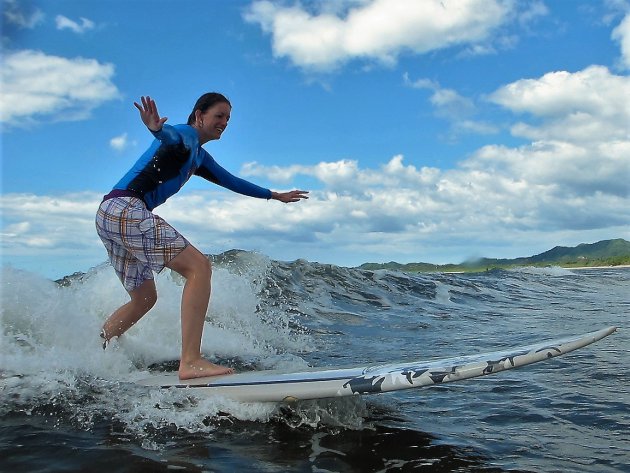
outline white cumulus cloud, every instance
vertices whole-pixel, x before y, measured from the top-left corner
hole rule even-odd
[[[573,73],[566,71],[550,72],[539,78],[518,80],[499,89],[489,96],[490,100],[516,113],[525,114],[539,118],[543,121],[532,124],[521,122],[514,125],[512,130],[515,135],[535,140],[559,140],[573,142],[601,142],[607,140],[627,140],[629,136],[630,110],[628,99],[630,95],[630,77],[614,75],[605,66],[590,66],[583,70]]]
[[[117,136],[110,139],[109,143],[111,148],[115,149],[117,151],[122,151],[128,147],[130,143],[129,142],[128,136],[127,132]]]
[[[625,69],[630,70],[630,14],[627,14],[623,19],[619,25],[613,30],[612,35],[613,39],[619,42],[621,51],[621,64]]]
[[[0,121],[12,125],[18,125],[42,120],[63,121],[82,119],[89,116],[91,110],[105,102],[119,97],[119,92],[112,80],[115,70],[113,64],[103,64],[94,59],[76,58],[71,59],[47,54],[37,50],[21,50],[6,53],[2,58],[2,69],[1,74],[3,87],[0,92]]]
[[[514,113],[520,119],[512,128],[514,134],[532,141],[517,147],[489,144],[478,149],[454,169],[446,170],[406,165],[402,155],[395,156],[378,169],[362,168],[359,160],[324,162],[311,166],[265,167],[252,162],[242,169],[243,174],[272,180],[279,175],[288,183],[300,174],[316,179],[323,184],[323,193],[307,203],[312,215],[323,216],[318,239],[331,242],[333,237],[377,251],[377,234],[400,249],[431,240],[435,243],[447,238],[453,246],[465,246],[466,238],[490,246],[493,235],[521,239],[531,235],[547,235],[547,240],[562,239],[571,234],[578,235],[612,233],[625,234],[630,223],[627,209],[630,204],[630,111],[626,103],[630,93],[630,78],[613,74],[604,66],[592,66],[577,72],[559,71],[505,85],[489,96],[490,100]],[[414,82],[415,86],[443,92],[437,83],[424,79]],[[457,93],[442,94],[445,103],[461,101]],[[433,105],[441,105],[437,97]]]
[[[2,15],[3,23],[10,25],[14,25],[20,28],[32,29],[43,21],[45,16],[41,10],[37,8],[26,11],[26,8],[16,0],[4,0],[2,7]]]
[[[28,254],[33,248],[50,250],[62,253],[75,250],[94,245],[98,238],[94,239],[94,217],[98,204],[98,194],[86,193],[57,196],[39,196],[32,194],[7,194],[0,196],[0,206],[6,225],[2,231],[2,246],[3,252],[20,255]]]
[[[60,30],[68,29],[75,33],[80,34],[92,29],[95,27],[95,23],[87,18],[81,17],[79,22],[70,19],[62,15],[57,15],[55,19],[57,29]]]
[[[477,107],[473,99],[463,96],[454,90],[442,87],[436,81],[425,78],[412,80],[406,72],[402,77],[406,86],[418,89],[427,89],[432,91],[429,101],[434,108],[436,116],[446,119],[451,123],[450,138],[456,138],[460,133],[492,134],[497,132],[497,127],[492,124],[475,119],[477,112]]]
[[[271,35],[274,56],[288,58],[299,67],[316,70],[330,70],[350,60],[359,58],[379,61],[386,64],[393,64],[403,52],[423,53],[456,45],[473,44],[485,41],[493,31],[509,18],[509,13],[514,7],[513,2],[498,0],[428,0],[424,1],[392,0],[377,0],[361,2],[341,2],[348,6],[345,12],[323,8],[319,11],[312,13],[299,4],[289,6],[265,0],[253,2],[244,16],[247,22],[259,24],[263,31]]]

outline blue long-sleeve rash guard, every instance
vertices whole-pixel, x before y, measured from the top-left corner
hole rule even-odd
[[[252,197],[270,199],[271,191],[244,180],[233,175],[217,164],[211,155],[201,147],[196,130],[188,125],[178,125],[172,126],[164,124],[160,131],[152,132],[156,139],[149,148],[114,187],[114,189],[132,191],[142,197],[148,209],[152,210],[180,190],[192,175],[196,175],[235,192]]]

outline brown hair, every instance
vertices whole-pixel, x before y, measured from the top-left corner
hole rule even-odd
[[[195,116],[195,112],[198,110],[203,113],[207,110],[213,106],[218,103],[226,103],[231,107],[230,101],[223,95],[219,93],[214,92],[210,92],[203,95],[198,99],[188,119],[187,124],[189,125],[193,125],[196,119]]]

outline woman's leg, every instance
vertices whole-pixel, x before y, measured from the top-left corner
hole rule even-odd
[[[120,336],[136,323],[155,305],[157,298],[156,288],[153,280],[146,280],[138,287],[129,293],[131,300],[113,313],[104,324],[102,335],[107,343],[111,338]]]
[[[201,353],[201,344],[203,329],[211,291],[211,266],[208,258],[191,245],[190,245],[169,262],[166,266],[174,270],[186,278],[186,282],[183,290],[181,310],[182,349],[179,371],[179,379],[186,379],[232,373],[232,369],[214,364],[202,358]]]

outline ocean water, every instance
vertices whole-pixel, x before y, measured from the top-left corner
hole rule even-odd
[[[212,297],[202,344],[208,357],[241,370],[360,365],[471,354],[588,332],[615,324],[620,330],[594,345],[545,362],[483,378],[427,388],[370,396],[283,404],[243,403],[197,395],[184,390],[150,390],[133,383],[151,372],[175,369],[180,347],[179,307],[183,281],[167,270],[157,277],[159,304],[137,325],[103,352],[98,334],[103,322],[127,297],[108,264],[66,279],[64,285],[9,267],[3,267],[0,322],[0,471],[49,472],[405,472],[409,471],[630,472],[630,338],[627,319],[630,312],[630,269],[567,270],[559,268],[529,268],[473,274],[408,274],[386,271],[365,271],[301,261],[277,262],[257,253],[231,252],[215,258]]]

